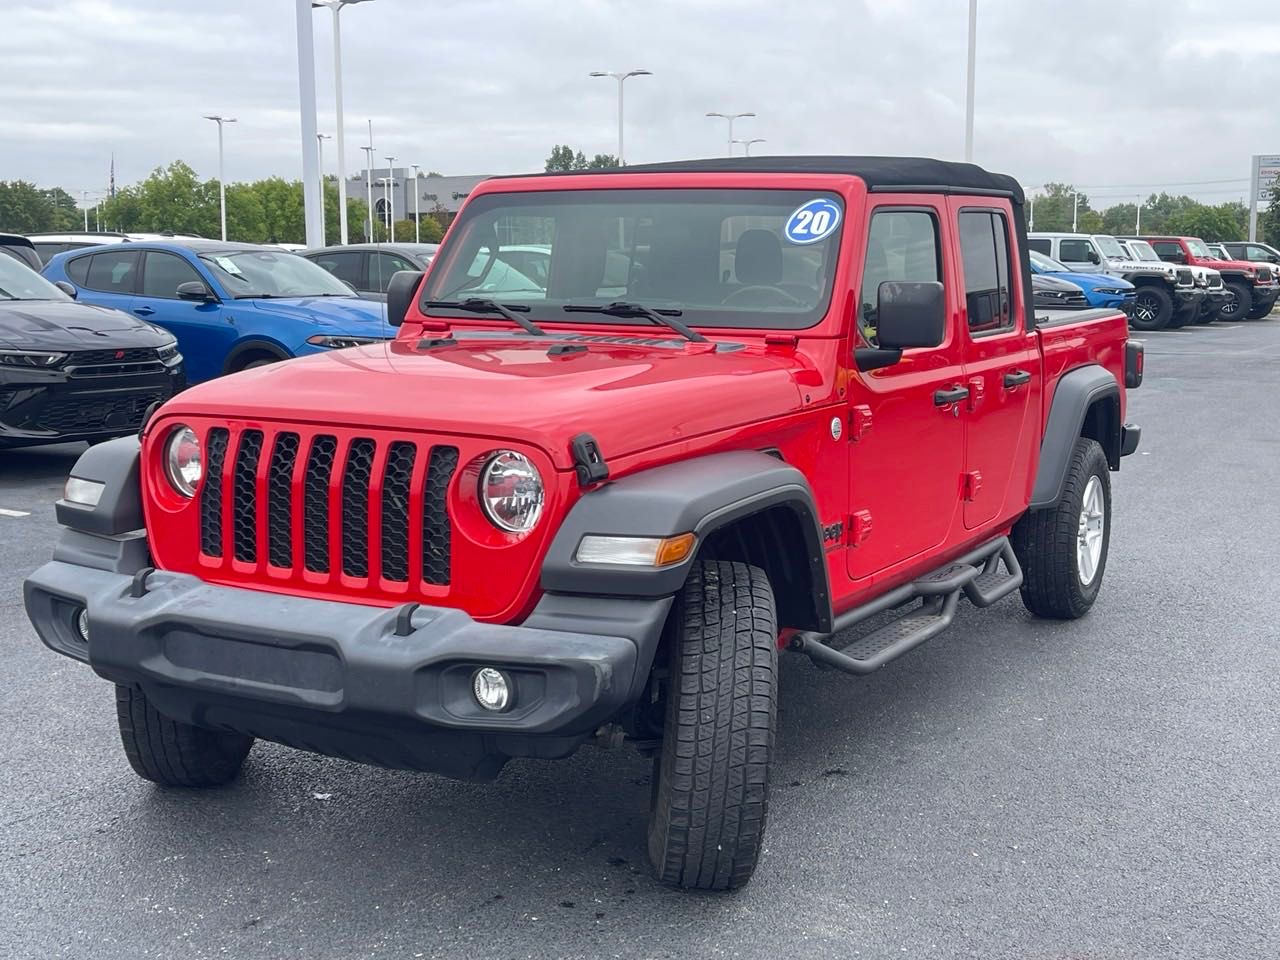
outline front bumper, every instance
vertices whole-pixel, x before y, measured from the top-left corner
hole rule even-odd
[[[1191,287],[1177,287],[1174,291],[1175,310],[1179,312],[1196,315],[1207,296],[1207,290]]]
[[[1266,286],[1255,286],[1253,292],[1255,308],[1265,306],[1273,306],[1280,297],[1280,285],[1274,284]]]
[[[136,574],[84,554],[101,548],[104,556],[126,541],[76,535],[24,583],[26,609],[42,641],[54,651],[86,662],[106,680],[140,686],[159,711],[183,722],[244,733],[314,751],[389,767],[428,770],[464,779],[491,779],[511,756],[567,756],[636,697],[639,647],[634,635],[638,623],[655,639],[671,601],[595,601],[633,605],[601,616],[536,610],[523,627],[479,623],[457,609],[421,606],[411,611],[296,597],[209,584],[187,574],[143,570]],[[483,665],[500,668],[515,686],[512,706],[504,713],[485,712],[472,697],[473,672]],[[88,610],[89,640],[84,643],[74,626],[81,608]],[[617,636],[599,630],[612,614]]]

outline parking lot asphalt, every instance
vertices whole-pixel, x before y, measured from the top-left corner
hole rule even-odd
[[[645,868],[644,831],[650,764],[630,752],[585,749],[566,763],[512,762],[495,784],[478,785],[364,767],[258,743],[237,783],[208,793],[163,791],[131,774],[118,743],[110,685],[39,645],[21,607],[21,578],[48,558],[56,532],[52,504],[80,446],[0,452],[0,770],[0,956],[7,958],[256,958],[577,957],[1272,958],[1280,952],[1280,581],[1275,574],[1280,534],[1280,319],[1148,334],[1146,382],[1131,398],[1130,418],[1143,426],[1142,446],[1114,479],[1113,539],[1102,595],[1090,616],[1070,624],[1034,620],[1013,598],[984,613],[965,607],[952,631],[868,679],[852,680],[785,655],[776,770],[766,851],[753,884],[735,895],[692,895],[656,886]]]

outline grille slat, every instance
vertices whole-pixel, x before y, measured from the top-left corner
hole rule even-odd
[[[259,430],[247,430],[240,435],[233,475],[233,538],[235,560],[252,563],[257,561],[257,507],[256,474],[263,443],[263,433]]]
[[[268,475],[268,554],[270,564],[279,567],[292,567],[293,520],[292,503],[292,482],[299,446],[299,434],[290,432],[277,434],[273,448]]]
[[[458,463],[458,448],[450,446],[433,446],[430,453],[423,500],[422,553],[422,577],[426,583],[443,586],[450,584],[451,556],[451,525],[448,516],[446,498],[448,487]]]
[[[307,570],[321,574],[329,572],[329,486],[337,444],[336,438],[330,435],[318,435],[313,440],[306,468],[304,498],[304,562]]]
[[[416,447],[413,443],[398,441],[391,444],[384,469],[381,502],[381,563],[382,575],[385,579],[398,582],[407,582],[409,575],[409,531],[411,483],[416,456]]]
[[[368,577],[369,571],[369,487],[372,476],[371,468],[375,449],[374,441],[365,437],[351,441],[343,473],[342,490],[342,569],[347,576]]]
[[[205,555],[221,558],[223,551],[222,494],[222,475],[230,431],[224,428],[212,428],[207,439],[208,461],[201,491],[201,550]]]

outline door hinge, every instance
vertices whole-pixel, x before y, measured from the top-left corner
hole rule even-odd
[[[972,471],[962,474],[962,499],[966,501],[972,501],[976,500],[982,485],[982,474],[978,471]]]
[[[857,547],[869,537],[872,529],[872,513],[868,510],[861,510],[851,515],[849,525],[849,542],[851,546]]]
[[[975,376],[968,379],[969,393],[967,404],[967,410],[971,412],[977,409],[984,397],[985,381],[982,376]]]
[[[866,405],[855,405],[850,412],[850,439],[857,442],[872,428],[872,412],[870,407]]]

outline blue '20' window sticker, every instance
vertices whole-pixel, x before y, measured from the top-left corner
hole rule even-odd
[[[790,243],[801,245],[817,243],[829,236],[837,229],[841,219],[841,209],[835,201],[825,198],[817,198],[804,203],[790,215],[784,229],[785,236]]]

